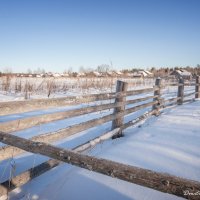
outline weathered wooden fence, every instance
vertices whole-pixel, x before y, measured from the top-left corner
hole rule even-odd
[[[105,140],[122,136],[123,130],[128,127],[132,126],[152,114],[157,115],[165,107],[169,105],[176,104],[180,105],[186,101],[183,99],[192,96],[195,98],[200,98],[200,83],[198,76],[194,84],[189,84],[190,88],[194,86],[194,92],[190,93],[184,94],[184,89],[187,85],[182,78],[178,83],[170,85],[177,88],[177,97],[165,99],[162,95],[162,91],[163,87],[161,79],[157,79],[154,87],[138,90],[127,91],[127,83],[120,81],[117,82],[116,92],[103,94],[89,95],[82,97],[75,97],[54,99],[38,100],[4,103],[0,103],[0,115],[12,114],[59,106],[63,106],[89,102],[100,101],[105,103],[98,105],[93,105],[86,107],[73,110],[58,112],[18,119],[12,121],[0,123],[0,141],[8,145],[0,148],[0,160],[4,160],[22,153],[26,151],[49,156],[51,159],[24,172],[9,180],[3,182],[0,186],[0,196],[5,195],[10,191],[26,183],[30,180],[36,177],[58,165],[64,162],[114,177],[164,192],[170,193],[179,196],[190,199],[198,199],[197,196],[185,196],[183,192],[185,190],[192,192],[200,190],[200,183],[169,175],[155,172],[106,160],[80,154],[80,153],[97,144]],[[30,127],[64,119],[92,113],[113,108],[113,114],[109,114],[100,118],[94,119],[53,132],[38,135],[33,137],[28,140],[15,136],[15,131],[26,129]],[[63,139],[80,132],[99,125],[112,121],[112,125],[111,130],[71,150],[60,149],[49,144]],[[148,107],[152,107],[152,110],[124,124],[124,116]],[[126,100],[126,97],[141,94],[148,93],[148,96],[141,98],[135,98],[131,100]],[[149,101],[135,106],[126,109],[126,105]],[[112,104],[108,100],[115,100]]]

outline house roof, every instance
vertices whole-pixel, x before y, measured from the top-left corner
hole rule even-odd
[[[146,70],[144,70],[145,73],[149,75],[153,75],[154,74]]]
[[[179,74],[181,76],[191,76],[192,74],[186,70],[182,69],[178,70],[175,70],[175,72]]]
[[[144,76],[148,76],[148,74],[144,71],[139,71],[138,74],[140,74]]]
[[[96,76],[100,76],[101,74],[99,72],[93,71],[93,74]]]

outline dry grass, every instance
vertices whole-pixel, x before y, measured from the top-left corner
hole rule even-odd
[[[25,97],[23,98],[28,100],[33,95],[41,95],[45,96],[49,98],[55,94],[69,93],[70,94],[74,93],[77,94],[98,93],[115,91],[115,87],[117,79],[112,77],[90,78],[38,78],[12,77],[6,76],[0,78],[0,92],[5,92],[6,94],[11,93],[17,94]],[[145,79],[135,78],[137,79],[129,78],[120,79],[129,83],[129,89],[139,87],[151,87],[154,83],[154,79]]]

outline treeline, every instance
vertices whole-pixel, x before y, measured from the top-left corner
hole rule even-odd
[[[183,69],[189,72],[193,75],[200,75],[200,64],[196,64],[198,65],[195,67],[188,66],[184,67],[176,67],[168,68],[170,67],[154,68],[156,67],[149,68],[146,70],[154,74],[154,77],[163,77],[168,76],[175,70],[179,70]],[[81,67],[79,68],[79,72],[76,72],[71,68],[68,69],[63,71],[64,74],[68,74],[73,77],[77,77],[79,73],[85,73],[89,75],[93,72],[95,71],[101,73],[106,73],[110,71],[115,71],[111,65],[103,64],[98,66],[95,69],[91,68],[87,68]],[[128,68],[130,69],[126,69],[118,70],[124,74],[129,73],[135,73],[145,70],[142,68]],[[34,70],[28,69],[26,73],[23,74],[45,74],[45,70],[41,68],[36,69],[38,70]],[[17,73],[12,73],[12,70],[3,70],[5,71],[0,71],[0,76],[4,75],[8,75],[13,76]]]
[[[154,74],[154,77],[163,77],[168,76],[175,70],[185,70],[189,72],[193,75],[200,75],[200,64],[196,64],[198,65],[195,67],[185,66],[187,67],[173,67],[171,68],[167,67],[157,68],[153,67],[146,70],[149,71]],[[144,70],[145,69],[139,68],[135,68],[131,69],[123,69],[122,72],[125,73],[133,73]]]
[[[161,77],[171,75],[169,74],[175,70],[182,70],[182,69],[187,71],[191,73],[193,75],[200,75],[200,66],[199,64],[195,67],[191,67],[189,66],[185,67],[181,67],[167,68],[169,67],[165,68],[158,68],[160,69],[151,68],[151,70],[150,70],[154,75],[154,76],[158,77],[159,76]]]

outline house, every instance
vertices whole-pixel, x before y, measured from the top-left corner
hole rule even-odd
[[[69,74],[67,73],[63,73],[62,72],[61,77],[69,77]]]
[[[132,75],[132,77],[137,78],[145,78],[146,77],[147,78],[155,76],[154,75],[154,74],[146,70],[139,70],[141,71],[134,72]]]
[[[53,77],[53,73],[51,72],[47,72],[49,73],[45,73],[45,77]]]
[[[82,72],[79,72],[77,75],[77,77],[84,77],[86,74]]]
[[[123,76],[126,77],[130,78],[134,76],[134,73],[130,72],[125,72],[124,71]]]
[[[119,71],[112,71],[112,76],[119,77],[123,75],[123,73]]]
[[[101,75],[103,77],[113,77],[113,72],[111,71],[105,71],[107,72],[102,72]]]
[[[60,77],[62,76],[58,73],[55,73],[54,72],[53,77],[58,78],[56,77]]]
[[[174,75],[177,79],[182,78],[187,80],[191,80],[192,79],[192,75],[191,72],[186,71],[188,70],[182,69],[177,70],[179,69],[175,70],[169,74],[172,76]]]
[[[91,77],[101,77],[101,73],[100,73],[96,71],[91,71],[93,72],[89,72],[87,75]]]
[[[96,71],[93,72],[96,77],[100,77],[101,75],[101,73]]]
[[[40,74],[40,76],[44,78],[45,76],[45,74]]]
[[[112,73],[112,76],[115,77],[119,77],[123,75],[123,73],[119,71],[113,71],[109,73]]]
[[[144,77],[142,73],[134,72],[132,75],[132,77],[137,78],[143,78]]]
[[[115,71],[115,72],[117,75],[118,76],[122,76],[123,74],[123,73],[119,71]]]
[[[154,74],[146,70],[143,71],[147,74],[148,77],[153,77],[154,75]]]

